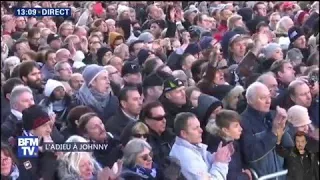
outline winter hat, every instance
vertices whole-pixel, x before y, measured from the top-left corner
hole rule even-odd
[[[72,61],[78,61],[82,62],[82,61],[85,57],[84,53],[81,51],[76,51],[76,52],[72,59],[74,60]]]
[[[276,43],[271,43],[267,44],[263,49],[262,52],[264,55],[266,59],[270,59],[274,53],[275,53],[276,49],[280,48],[281,49],[280,45]]]
[[[301,51],[297,48],[293,48],[289,50],[288,51],[286,55],[286,60],[289,60],[293,65],[297,65],[302,63],[303,55]]]
[[[154,36],[149,32],[143,32],[143,34],[142,32],[138,38],[138,40],[141,40],[145,43],[150,43],[154,40]]]
[[[110,32],[109,34],[108,43],[112,48],[114,45],[115,40],[120,37],[122,37],[124,40],[124,38],[120,33],[114,32]]]
[[[102,60],[104,56],[107,52],[112,52],[112,50],[110,48],[106,47],[100,47],[102,48],[98,49],[97,54],[97,61],[101,66],[102,64]]]
[[[296,40],[300,37],[304,35],[304,34],[300,27],[293,26],[295,27],[291,27],[288,31],[288,36],[290,40],[290,43],[296,42],[294,41]]]
[[[57,34],[49,34],[47,38],[47,44],[50,44],[52,41],[57,40],[61,37]]]
[[[242,15],[242,18],[244,22],[248,22],[248,21],[252,20],[253,9],[251,8],[245,7],[247,8],[242,8],[237,11],[237,12],[241,17]]]
[[[173,77],[169,77],[169,78],[165,80],[163,86],[164,86],[163,93],[166,93],[178,88],[184,86],[183,82],[177,78]]]
[[[149,56],[149,55],[153,53],[152,51],[146,49],[142,49],[138,52],[137,57],[138,61],[139,65],[140,65],[144,64],[147,59]]]
[[[49,79],[45,85],[44,91],[44,95],[47,97],[50,97],[53,91],[58,87],[63,87],[65,89],[62,83],[56,80],[50,79]]]
[[[46,111],[40,106],[38,105],[33,105],[28,108],[22,111],[22,116],[23,126],[24,130],[28,131],[34,129],[35,129],[50,121],[50,118]]]
[[[302,126],[311,124],[311,121],[308,112],[307,108],[304,107],[299,105],[293,105],[288,111],[288,121],[295,127],[300,127]]]
[[[222,38],[221,45],[223,53],[223,57],[226,58],[228,57],[228,51],[231,38],[232,39],[237,35],[239,34],[233,31],[229,31],[227,32],[226,32]]]
[[[86,64],[81,61],[75,61],[72,66],[72,68],[79,69],[86,66]]]
[[[298,23],[298,25],[302,25],[302,22],[305,16],[309,14],[305,11],[301,10],[299,11],[298,11],[296,15],[294,17],[294,21]]]
[[[124,63],[121,74],[123,75],[121,76],[124,76],[128,74],[134,74],[141,73],[141,69],[139,65],[137,63],[130,61],[128,61]]]
[[[229,85],[218,85],[214,87],[213,87],[211,92],[213,93],[211,95],[215,97],[221,101],[233,88],[233,86]]]
[[[196,43],[190,43],[187,47],[184,52],[184,54],[188,53],[194,55],[195,55],[201,52],[201,47]]]
[[[212,96],[205,94],[202,93],[198,98],[198,105],[195,109],[195,113],[197,114],[198,119],[202,122],[208,119],[208,114],[211,114],[214,110],[220,106],[222,107],[222,102],[220,101],[216,98]]]
[[[82,73],[84,80],[87,86],[89,86],[95,79],[100,73],[105,72],[106,72],[106,69],[101,66],[94,64],[89,64],[91,65],[87,65]]]
[[[213,38],[208,36],[204,36],[200,41],[200,44],[201,50],[204,50],[210,47],[211,45],[212,40],[213,42]]]

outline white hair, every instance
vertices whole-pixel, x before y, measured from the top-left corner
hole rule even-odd
[[[289,16],[285,16],[283,17],[282,17],[276,25],[276,28],[275,33],[278,34],[286,34],[289,32],[287,32],[288,30],[286,29],[288,22],[292,21],[292,20]]]
[[[107,19],[106,22],[107,24],[112,23],[114,22],[115,24],[115,20],[111,19]]]
[[[13,65],[16,66],[14,65],[20,64],[20,61],[19,57],[15,56],[11,56],[9,57],[4,60],[4,70],[7,70],[9,65]]]
[[[65,51],[71,52],[69,50],[65,48],[62,48],[56,51],[56,56],[57,56],[61,53]]]
[[[151,152],[152,148],[145,140],[141,139],[134,138],[136,139],[133,139],[128,142],[123,150],[123,164],[128,167],[131,167],[135,165],[137,156],[141,153],[143,152],[144,148],[146,148],[150,150]]]
[[[245,95],[247,100],[247,102],[251,102],[254,98],[256,98],[257,91],[263,88],[268,89],[266,85],[260,82],[255,82],[253,83],[248,87]]]
[[[21,94],[25,93],[26,92],[30,92],[28,93],[32,94],[32,90],[28,87],[23,85],[18,85],[14,87],[10,95],[10,105],[12,109],[20,99]]]
[[[264,84],[265,80],[270,77],[274,77],[275,79],[275,74],[272,72],[267,72],[263,74],[258,77],[256,81],[260,82]]]
[[[80,170],[79,165],[81,160],[86,159],[88,159],[93,167],[94,165],[94,159],[90,153],[88,152],[67,152],[62,156],[61,160],[66,162],[68,164],[68,168],[69,172],[75,171],[78,174],[80,174]]]
[[[69,137],[66,141],[68,143],[78,143],[76,142],[84,143],[88,142],[88,140],[81,136],[77,135],[73,135]]]

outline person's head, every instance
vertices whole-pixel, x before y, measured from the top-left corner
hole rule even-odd
[[[189,54],[185,54],[182,59],[181,65],[183,70],[187,71],[191,71],[192,64],[197,60],[193,55]]]
[[[221,110],[216,114],[216,118],[214,122],[209,122],[209,123],[206,127],[206,129],[209,133],[214,134],[216,133],[223,138],[228,139],[236,140],[240,139],[240,137],[242,132],[242,128],[240,124],[240,120],[241,118],[239,114],[235,111],[229,110]]]
[[[153,131],[160,135],[166,130],[166,120],[165,116],[166,116],[163,106],[159,101],[154,101],[149,103],[148,103],[144,106],[142,110],[143,120]]]
[[[51,79],[49,79],[46,83],[45,85],[43,94],[47,97],[51,99],[53,101],[59,100],[63,100],[65,98],[66,94],[66,90],[63,84],[59,81]]]
[[[112,53],[116,56],[120,57],[123,60],[128,60],[130,57],[129,51],[129,47],[125,44],[122,44],[118,45],[116,48],[115,46],[114,53]]]
[[[4,72],[8,72],[10,75],[10,73],[16,65],[20,64],[20,59],[18,57],[14,56],[9,56],[11,57],[6,58],[3,63],[3,68]]]
[[[8,177],[9,177],[12,172],[12,168],[17,165],[17,160],[13,152],[11,147],[7,144],[3,142],[1,142],[1,176]]]
[[[163,93],[164,97],[174,104],[175,104],[178,106],[182,106],[186,104],[187,103],[185,91],[185,86],[184,86],[182,81],[176,78],[172,77],[173,78],[168,78],[168,79],[164,81],[164,86]]]
[[[307,143],[307,137],[306,133],[302,132],[297,132],[295,135],[295,139],[294,137],[295,143],[295,147],[296,147],[298,151],[302,151],[305,150],[305,147]]]
[[[35,27],[31,28],[28,32],[28,39],[29,43],[35,46],[39,46],[40,42],[41,35],[40,32],[40,28]]]
[[[107,132],[103,123],[96,113],[89,112],[89,113],[84,114],[79,118],[78,125],[78,130],[81,136],[82,136],[88,139],[98,142],[104,142],[107,138]]]
[[[67,168],[68,168],[74,172],[82,178],[80,179],[90,179],[93,177],[94,169],[94,159],[90,153],[88,152],[68,152],[64,154],[61,159],[62,161],[67,163],[68,164]]]
[[[14,55],[20,58],[22,58],[22,55],[26,52],[30,50],[30,45],[29,47],[28,39],[22,38],[21,38],[17,40],[13,45],[12,49],[14,53]]]
[[[272,30],[275,30],[276,28],[277,23],[279,22],[281,17],[279,13],[280,12],[274,12],[270,15],[269,22],[270,22],[269,25]]]
[[[144,46],[144,41],[140,40],[135,40],[137,41],[132,42],[129,47],[129,51],[131,56],[137,57],[137,56],[139,52]]]
[[[275,33],[278,34],[287,34],[289,29],[294,26],[294,22],[292,20],[289,16],[283,16],[278,22],[276,26]]]
[[[270,43],[266,45],[263,49],[263,53],[266,59],[268,60],[270,59],[275,61],[282,60],[283,60],[283,53],[281,48],[279,44],[275,43]]]
[[[76,91],[80,89],[80,88],[84,83],[84,79],[82,75],[83,74],[77,73],[73,73],[70,78],[69,83],[72,89]]]
[[[299,51],[301,50],[297,48],[293,48],[289,50],[288,49],[286,56],[286,60],[290,61],[294,68],[295,68],[301,65],[303,57],[303,55],[301,51]]]
[[[269,112],[271,104],[271,95],[269,90],[266,85],[265,85],[260,82],[254,82],[247,88],[246,95],[247,102],[250,106],[258,111],[263,112]]]
[[[266,2],[258,2],[256,3],[255,3],[253,7],[253,11],[256,16],[267,16],[267,7],[265,3]]]
[[[15,19],[16,25],[16,29],[21,30],[25,30],[26,26],[26,21],[25,17],[21,17],[23,16],[20,17],[16,17],[16,21]]]
[[[149,135],[149,129],[147,125],[142,122],[139,122],[135,123],[131,130],[132,138],[139,138],[144,140],[148,140],[147,139]]]
[[[115,20],[111,19],[107,19],[106,22],[108,30],[108,32],[115,32],[116,31],[115,24],[116,24]]]
[[[67,60],[71,58],[71,54],[69,50],[64,48],[60,48],[62,49],[57,50],[56,54],[56,58],[57,62],[64,61],[69,61]]]
[[[87,31],[85,27],[83,26],[76,26],[74,30],[74,34],[78,36],[79,38],[83,37],[87,37]]]
[[[72,74],[72,68],[68,62],[66,61],[61,61],[63,62],[58,62],[54,67],[54,71],[56,76],[58,76],[61,80],[66,81],[68,81],[70,78]]]
[[[229,52],[232,53],[233,56],[238,57],[244,57],[244,56],[246,52],[246,43],[243,37],[240,37],[242,36],[238,34],[234,36],[229,40]]]
[[[318,67],[314,69],[309,72],[308,75],[309,82],[312,96],[315,97],[317,97],[319,94],[319,69]]]
[[[227,23],[228,30],[230,31],[237,27],[243,27],[244,25],[242,18],[242,16],[235,14],[228,18]]]
[[[295,105],[290,108],[289,108],[287,113],[288,115],[288,122],[290,122],[295,129],[297,131],[301,131],[307,133],[309,133],[309,126],[310,126],[312,122],[311,121],[308,113],[308,109],[302,106],[298,105]]]
[[[177,115],[174,120],[174,130],[178,137],[179,136],[181,138],[186,140],[187,141],[192,144],[198,144],[202,142],[202,135],[203,131],[200,126],[200,123],[196,116],[192,113],[188,112],[182,112]]]
[[[237,108],[237,103],[238,105],[239,100],[243,99],[242,94],[244,92],[244,88],[241,86],[235,86],[235,87],[231,89],[223,99],[222,98],[223,107],[228,108],[234,110],[238,109]]]
[[[45,57],[44,62],[48,68],[54,69],[55,65],[57,61],[56,60],[56,54],[54,50],[49,50],[45,53]]]
[[[271,65],[270,69],[276,76],[276,77],[281,83],[288,84],[294,80],[295,78],[295,72],[291,63],[287,60],[279,60],[281,61],[276,61]]]
[[[301,80],[298,79],[291,82],[288,87],[288,92],[290,96],[290,99],[297,105],[299,105],[308,108],[311,106],[312,100],[311,92],[309,87],[307,83]]]
[[[220,20],[224,21],[228,21],[226,20],[233,15],[232,11],[225,7],[226,8],[223,8],[220,12]]]
[[[276,98],[278,94],[278,83],[276,79],[274,74],[272,72],[269,72],[265,73],[259,76],[257,80],[255,81],[260,82],[267,86],[271,94],[272,99],[273,98]]]
[[[161,95],[163,91],[163,79],[156,73],[152,73],[144,79],[142,86],[143,86],[143,94],[145,98],[150,99],[157,100]]]
[[[88,88],[92,88],[96,91],[100,93],[106,94],[110,92],[110,84],[109,75],[107,71],[101,66],[99,66],[95,64],[90,64],[92,65],[87,65],[82,73],[82,74],[85,84]]]
[[[90,52],[96,54],[99,48],[100,49],[102,46],[102,41],[101,41],[99,36],[93,35],[92,35],[88,37],[88,41],[89,47]]]
[[[138,89],[136,88],[138,87],[127,86],[129,87],[125,87],[120,90],[119,97],[120,107],[127,113],[135,117],[139,115],[142,108],[142,99]]]
[[[292,27],[288,30],[288,35],[290,40],[290,44],[291,42],[293,46],[294,47],[302,49],[306,48],[307,44],[305,35],[303,31],[300,27],[294,27],[296,26]]]
[[[133,62],[128,62],[124,63],[121,73],[124,81],[127,83],[134,84],[141,84],[142,82],[142,76],[140,67],[137,63]]]
[[[40,70],[36,62],[34,61],[25,61],[20,64],[19,73],[20,77],[26,85],[27,85],[32,88],[41,88],[42,86],[42,78]]]
[[[199,88],[195,86],[189,86],[191,87],[187,87],[185,91],[186,93],[186,97],[191,103],[193,107],[197,107],[198,105],[198,101],[199,97],[201,94],[201,92]]]
[[[165,21],[163,20],[154,20],[150,22],[150,30],[154,37],[159,37],[162,31],[164,30],[165,26]]]
[[[153,158],[152,149],[151,147],[145,140],[136,138],[131,140],[126,144],[126,145],[123,150],[123,159],[122,157],[124,167],[131,168],[138,166],[147,169],[152,169]]]
[[[114,66],[110,65],[105,66],[103,67],[108,71],[110,80],[111,81],[119,85],[122,85],[123,81],[122,76],[121,78],[121,74]]]
[[[120,72],[122,72],[123,64],[123,59],[119,58],[121,57],[116,56],[112,56],[109,61],[109,65],[110,65],[114,67]]]
[[[74,29],[73,25],[69,22],[66,22],[62,23],[59,27],[58,31],[60,36],[64,38],[72,34],[73,34],[74,30]]]
[[[27,108],[22,111],[22,117],[23,129],[26,131],[31,133],[32,135],[40,137],[48,137],[51,135],[53,123],[50,118],[48,114],[43,108],[42,106],[38,105],[31,105],[31,106]]]
[[[172,75],[176,78],[177,78],[182,81],[185,87],[188,87],[189,85],[189,79],[185,72],[184,71],[179,69],[180,70],[174,70],[172,73]]]
[[[71,109],[68,114],[66,119],[67,121],[67,125],[75,130],[76,128],[77,130],[77,125],[79,124],[79,120],[81,116],[87,113],[92,113],[94,112],[90,107],[82,105],[78,105],[80,106],[77,106]]]

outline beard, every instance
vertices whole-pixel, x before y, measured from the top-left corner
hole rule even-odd
[[[27,82],[27,86],[29,86],[31,88],[40,90],[43,89],[43,84],[41,80],[36,80],[38,81],[29,81]]]

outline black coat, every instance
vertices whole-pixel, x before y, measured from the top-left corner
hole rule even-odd
[[[112,167],[117,160],[122,158],[123,155],[122,150],[122,146],[119,140],[110,136],[109,135],[108,140],[106,143],[108,144],[107,150],[97,150],[93,151],[93,154],[95,158],[103,168],[106,167],[112,168]]]
[[[276,147],[276,152],[285,159],[287,170],[288,168],[287,180],[318,180],[319,178],[318,164],[319,160],[317,155],[306,150],[306,151],[302,156],[296,148],[287,149],[282,146],[278,145]]]
[[[118,138],[119,138],[121,134],[124,129],[130,122],[134,122],[135,121],[131,119],[124,114],[121,108],[118,108],[117,114],[109,119],[107,121],[105,124],[105,129],[106,127],[107,131],[113,133],[111,134]]]
[[[22,120],[19,121],[11,112],[10,113],[4,121],[1,126],[1,139],[7,142],[9,137],[13,136],[17,136],[21,134],[22,124]]]

